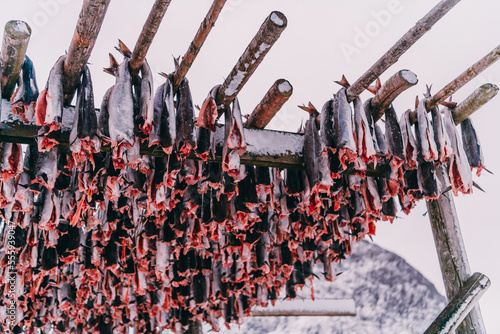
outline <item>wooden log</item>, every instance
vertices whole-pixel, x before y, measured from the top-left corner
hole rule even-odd
[[[292,301],[290,300],[277,303],[275,306],[263,307],[258,307],[252,310],[252,316],[258,317],[281,316],[356,316],[355,304],[353,299],[319,299],[313,300],[309,299],[301,300],[297,299]]]
[[[266,19],[255,36],[249,44],[244,52],[218,91],[216,99],[220,117],[226,108],[231,103],[262,61],[271,48],[277,40],[287,25],[287,18],[281,12],[273,11]]]
[[[452,300],[470,277],[471,273],[464,244],[461,233],[457,214],[452,193],[448,191],[435,200],[430,200],[426,201],[429,219],[431,223],[432,230],[448,300]],[[458,333],[486,333],[484,327],[479,307],[475,307],[467,316],[458,330]],[[450,185],[449,178],[443,165],[436,170],[438,178],[445,189]]]
[[[444,87],[437,93],[433,96],[426,102],[426,106],[427,110],[431,110],[436,107],[439,103],[443,101],[463,86],[474,78],[492,64],[497,61],[500,57],[500,44],[498,46],[466,70],[456,78]]]
[[[63,89],[64,97],[64,103],[66,106],[70,105],[76,90],[80,81],[80,77],[87,62],[90,57],[105,16],[110,0],[84,0],[71,43],[69,47],[64,65]]]
[[[398,60],[401,55],[405,52],[428,31],[432,28],[432,26],[448,12],[452,8],[461,0],[442,0],[421,19],[407,32],[379,59],[353,84],[349,88],[347,91],[347,96],[349,101],[353,101],[358,96],[378,77],[386,70]]]
[[[389,78],[382,86],[371,100],[370,104],[373,116],[375,122],[380,119],[383,115],[385,111],[395,99],[398,96],[404,91],[418,83],[417,76],[412,72],[408,70],[401,70]]]
[[[156,0],[144,25],[140,35],[133,51],[129,64],[132,76],[137,76],[146,56],[149,48],[158,30],[160,24],[165,14],[167,9],[170,4],[171,0]]]
[[[1,94],[3,98],[10,99],[14,91],[25,57],[28,44],[31,34],[31,29],[27,23],[19,20],[13,20],[6,23],[3,38],[1,52]]]
[[[498,94],[499,89],[496,85],[489,83],[484,84],[477,89],[463,101],[454,108],[453,112],[453,116],[455,124],[459,124],[480,108]]]
[[[201,24],[197,32],[186,53],[183,57],[179,66],[175,72],[173,81],[174,91],[176,91],[187,73],[199,52],[215,23],[222,9],[226,2],[226,0],[214,0],[205,18]]]
[[[293,87],[286,79],[278,79],[268,91],[262,100],[257,106],[252,113],[245,124],[245,128],[260,129],[264,129],[293,93]]]
[[[465,283],[464,285],[457,294],[448,304],[445,308],[423,334],[444,334],[449,333],[456,329],[472,309],[478,302],[480,298],[489,287],[492,284],[488,277],[480,273],[474,273]]]

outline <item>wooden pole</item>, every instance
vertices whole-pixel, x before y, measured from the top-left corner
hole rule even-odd
[[[480,273],[474,273],[465,283],[461,289],[424,333],[425,334],[446,334],[452,332],[459,325],[478,302],[480,298],[489,287],[492,284],[488,277]]]
[[[455,124],[459,124],[480,108],[498,94],[499,89],[496,85],[489,83],[484,84],[477,89],[463,101],[454,108],[453,112],[453,116]]]
[[[252,310],[252,316],[257,317],[282,316],[356,316],[355,304],[353,299],[320,299],[314,301],[310,299],[301,300],[297,299],[296,300],[279,302],[275,306],[263,307],[258,307]]]
[[[466,70],[456,78],[444,87],[437,93],[433,96],[426,102],[426,106],[427,110],[431,110],[435,108],[438,104],[446,99],[463,86],[474,78],[492,64],[497,61],[500,57],[500,44],[498,46]]]
[[[158,30],[160,24],[165,14],[167,9],[170,4],[171,0],[156,0],[144,25],[133,52],[129,64],[132,76],[137,76],[146,56],[148,50]]]
[[[190,68],[214,25],[222,9],[226,2],[226,0],[214,0],[205,18],[201,24],[195,36],[186,53],[183,57],[181,62],[174,74],[173,84],[174,88],[173,90],[176,91]]]
[[[457,214],[453,198],[451,192],[444,192],[438,199],[426,201],[429,218],[437,251],[447,297],[450,301],[455,297],[471,275],[469,264],[461,233]],[[458,333],[486,333],[484,327],[481,314],[479,307],[475,307],[467,316],[458,329]],[[449,179],[444,166],[440,166],[436,172],[438,177],[445,190],[449,185]]]
[[[293,87],[286,79],[278,79],[268,91],[262,100],[254,110],[245,124],[245,128],[261,129],[263,130],[293,93]]]
[[[69,106],[79,83],[82,72],[90,57],[105,16],[110,0],[84,0],[71,43],[69,47],[64,65],[63,89],[64,95],[64,105]]]
[[[395,99],[398,96],[404,91],[418,83],[417,76],[412,72],[408,70],[401,70],[388,79],[371,100],[370,104],[373,116],[375,122],[380,119],[383,115],[385,111]]]
[[[393,64],[398,60],[401,55],[405,52],[421,37],[440,19],[461,0],[442,0],[406,33],[369,69],[353,84],[349,88],[347,91],[347,96],[349,101],[353,101],[358,96],[378,77]]]
[[[231,103],[265,57],[265,56],[277,40],[287,25],[287,18],[281,12],[273,11],[266,19],[230,73],[218,91],[216,99],[220,117],[227,106]]]
[[[1,53],[1,87],[2,97],[9,100],[14,90],[22,67],[24,62],[27,48],[31,33],[31,29],[27,23],[19,20],[13,20],[6,23],[3,37]]]

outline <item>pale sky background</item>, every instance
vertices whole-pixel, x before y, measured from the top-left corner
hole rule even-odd
[[[294,94],[267,128],[296,131],[306,114],[295,106],[311,101],[318,109],[339,89],[333,80],[339,80],[342,74],[352,83],[439,1],[432,0],[411,1],[365,0],[349,1],[325,0],[229,0],[188,75],[195,104],[201,104],[213,85],[222,83],[266,17],[274,10],[282,11],[288,18],[287,28],[239,95],[243,115],[251,112],[275,80],[282,78],[289,80],[294,88]],[[418,75],[419,83],[401,95],[394,103],[398,114],[414,106],[414,97],[425,92],[425,84],[432,84],[434,93],[500,43],[500,0],[462,0],[388,70],[381,76],[382,82],[400,69],[409,69]],[[482,143],[487,167],[496,175],[485,174],[475,180],[487,193],[476,191],[471,195],[457,197],[456,202],[462,232],[472,271],[485,273],[493,283],[482,298],[480,304],[488,333],[498,333],[500,305],[500,226],[497,213],[500,166],[497,141],[500,103],[500,97],[496,97],[472,117]],[[40,90],[44,87],[50,68],[69,46],[83,1],[55,0],[1,0],[0,26],[13,19],[27,20],[33,30],[28,52],[35,65]],[[376,243],[399,254],[424,274],[444,294],[443,285],[436,252],[424,202],[422,202],[407,216],[403,214],[392,225],[381,221],[377,226]],[[114,48],[119,37],[132,49],[154,1],[112,0],[90,61],[97,108],[104,93],[114,82],[114,78],[101,71],[108,66],[108,52],[118,55]],[[184,54],[212,2],[208,0],[173,0],[147,57],[154,73],[174,71],[172,57]],[[483,83],[500,84],[500,63],[496,63],[454,95],[454,101],[460,102]],[[376,16],[381,10],[390,13],[383,24],[377,23]],[[346,54],[341,46],[357,48],[354,53]],[[368,33],[368,40],[359,40],[360,32]],[[155,73],[156,88],[163,79]],[[366,99],[371,94],[365,92],[361,97]]]

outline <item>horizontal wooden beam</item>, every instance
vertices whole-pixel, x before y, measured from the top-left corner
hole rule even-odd
[[[25,60],[26,51],[31,34],[31,29],[27,23],[19,20],[13,20],[6,23],[3,38],[1,52],[1,92],[3,98],[10,99],[14,91],[22,67]]]
[[[490,286],[491,282],[488,277],[480,273],[474,273],[465,283],[455,296],[423,334],[445,334],[453,332],[456,329],[478,302],[481,297]]]
[[[293,300],[287,300],[282,302],[278,302],[275,306],[263,307],[258,307],[252,310],[252,316],[257,317],[284,316],[356,316],[355,304],[353,299],[314,299],[316,300],[306,299],[304,300],[297,299]]]
[[[484,84],[477,89],[463,101],[454,108],[453,112],[453,116],[455,124],[459,124],[480,108],[498,94],[499,89],[496,85],[489,83]]]
[[[84,0],[80,14],[78,19],[73,37],[67,53],[64,65],[63,90],[64,96],[64,103],[66,106],[70,105],[80,81],[81,74],[90,57],[110,2],[110,0]]]

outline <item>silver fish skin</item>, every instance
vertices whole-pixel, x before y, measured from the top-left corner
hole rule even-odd
[[[402,116],[400,121],[401,133],[404,147],[405,157],[405,164],[407,169],[416,169],[417,154],[417,150],[418,152],[416,141],[412,131],[410,122],[409,117],[411,111],[407,110]]]
[[[47,189],[52,190],[55,184],[56,179],[58,175],[58,170],[57,166],[58,162],[58,147],[56,146],[49,150],[38,153],[38,157],[35,178],[32,183],[38,182],[45,186]]]
[[[460,192],[467,194],[471,192],[473,183],[471,169],[456,129],[451,110],[445,106],[443,119],[445,128],[450,139],[453,152],[449,160],[448,169],[451,185],[455,196]]]
[[[356,152],[356,145],[353,134],[353,128],[352,115],[351,108],[348,102],[346,94],[346,89],[342,87],[337,93],[334,100],[335,102],[333,111],[335,128],[336,138],[337,147],[347,149],[353,152]]]
[[[67,56],[61,56],[50,71],[46,87],[40,94],[38,97],[36,105],[36,125],[41,126],[49,126],[49,130],[47,133],[58,130],[60,129],[61,125],[63,106],[63,89],[62,80],[64,69],[64,62]]]
[[[374,145],[374,139],[372,136],[372,132],[371,127],[368,121],[360,98],[358,97],[353,101],[354,107],[354,115],[356,134],[357,145],[357,149],[358,155],[362,158],[365,163],[371,162],[376,155],[377,152]]]
[[[305,168],[306,174],[310,184],[311,188],[319,182],[318,158],[321,156],[322,147],[321,146],[320,137],[316,125],[315,117],[312,115],[306,123],[305,127],[304,142],[304,150],[303,154],[304,156]]]
[[[438,160],[439,156],[434,133],[433,128],[427,116],[427,111],[425,105],[425,100],[420,100],[418,104],[417,111],[417,119],[416,134],[419,141],[418,146],[420,155],[425,161],[429,162]]]
[[[132,147],[135,141],[134,130],[134,104],[132,92],[132,81],[129,69],[129,61],[126,57],[123,62],[120,64],[116,73],[116,82],[110,93],[108,102],[109,124],[109,133],[112,147],[124,145],[126,147]]]
[[[374,128],[375,136],[377,143],[378,150],[377,153],[379,156],[388,158],[389,157],[390,157],[389,149],[387,143],[386,138],[379,125],[378,124],[374,124]]]
[[[152,72],[147,61],[145,59],[141,69],[142,79],[141,79],[140,102],[140,116],[144,122],[141,129],[144,134],[147,135],[151,132],[153,126],[154,112],[154,98],[153,77]]]
[[[18,87],[13,95],[11,99],[12,109],[13,114],[19,115],[22,121],[26,123],[30,123],[34,120],[36,103],[39,93],[38,86],[37,86],[35,70],[32,62],[28,56],[25,56],[25,60],[21,71],[18,83]]]
[[[387,142],[388,149],[393,158],[391,161],[398,160],[399,164],[405,160],[405,152],[401,128],[398,120],[397,115],[392,105],[385,111],[385,135]]]
[[[246,144],[244,139],[242,122],[241,119],[241,112],[239,106],[238,98],[235,98],[231,110],[226,110],[225,115],[225,138],[223,148],[223,158],[222,169],[233,177],[238,177],[240,174],[240,155],[246,151]]]
[[[363,107],[370,131],[373,142],[373,145],[377,153],[380,153],[380,149],[378,146],[378,141],[376,136],[375,127],[376,124],[373,119],[373,115],[371,107],[371,102],[372,98],[371,98],[364,102]]]
[[[469,163],[472,168],[476,168],[478,177],[481,173],[481,170],[484,169],[484,159],[482,150],[480,142],[472,122],[471,118],[466,118],[461,124],[461,130],[463,143],[463,147],[467,157]]]
[[[444,127],[443,120],[440,111],[438,107],[437,107],[432,110],[431,109],[433,131],[434,131],[435,142],[438,150],[438,160],[442,163],[447,163],[450,156],[451,156],[452,152],[451,142],[447,132]]]
[[[108,89],[104,95],[103,99],[101,103],[101,107],[99,112],[98,125],[98,135],[105,140],[109,142],[109,136],[110,138],[109,131],[109,112],[108,108],[109,104],[109,98],[111,94],[114,87],[113,85],[112,87]]]

